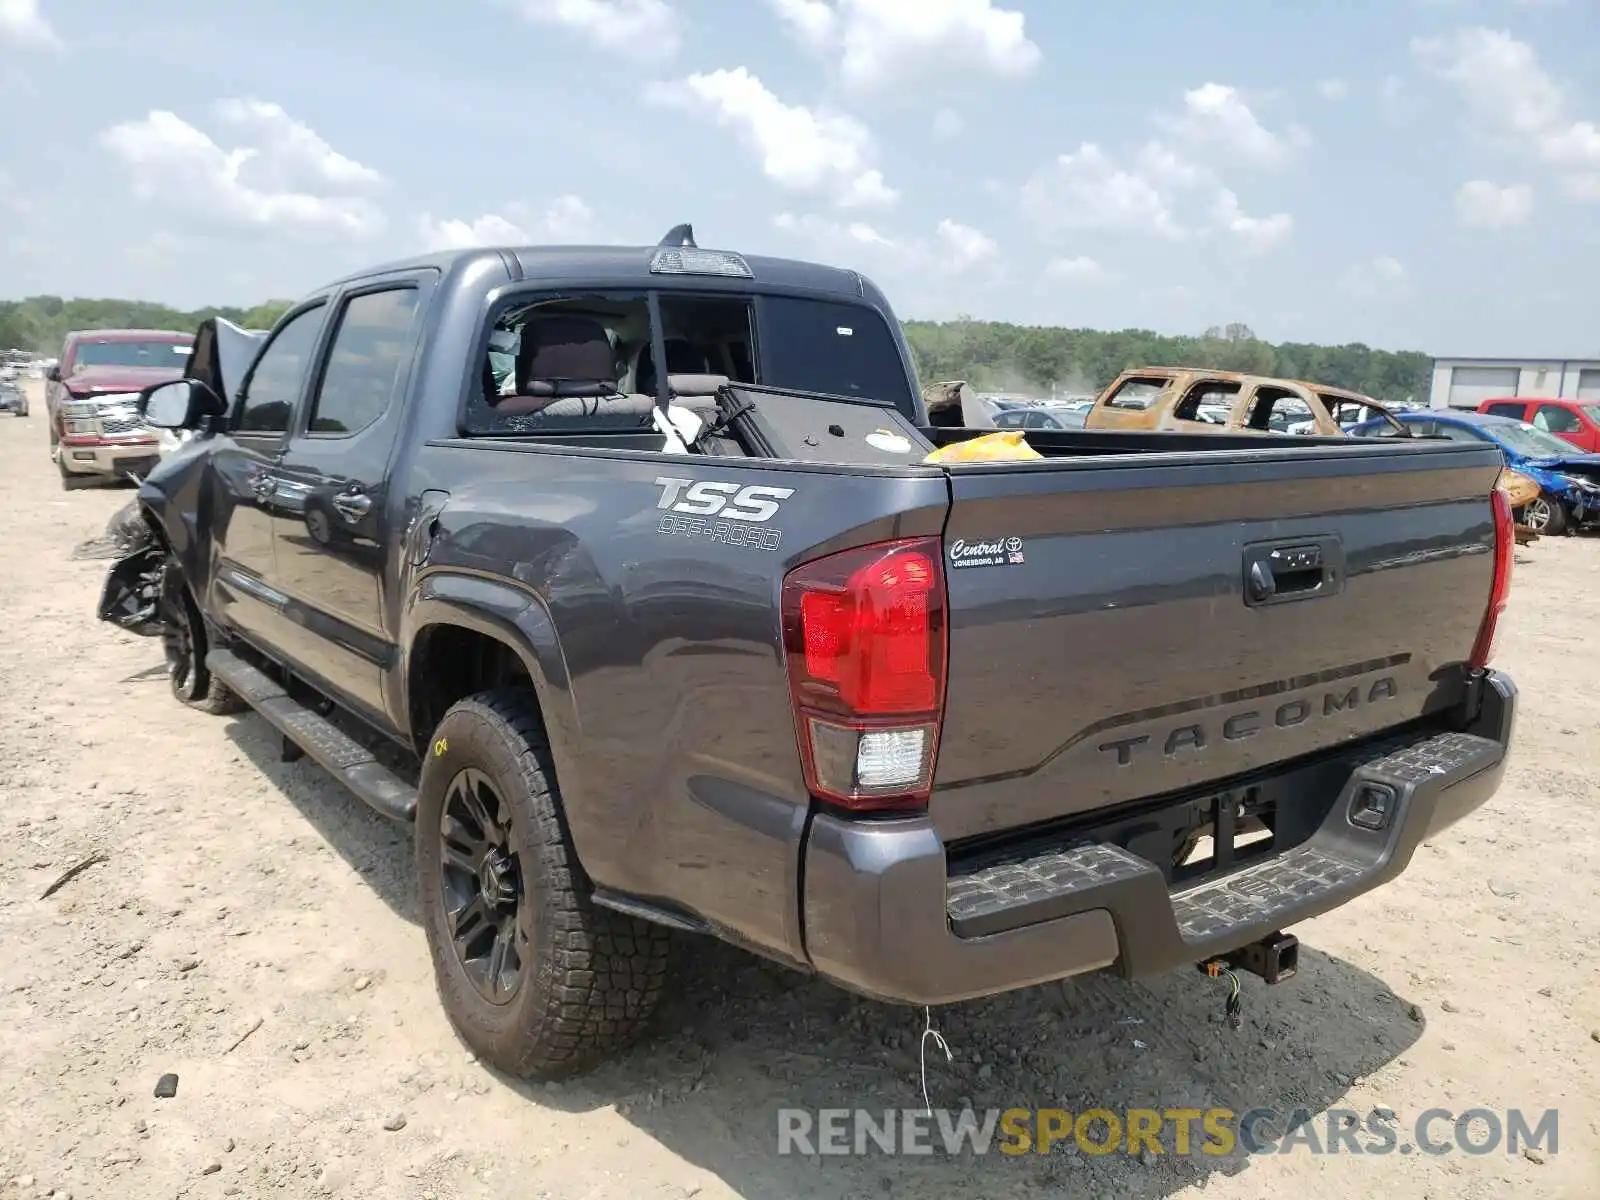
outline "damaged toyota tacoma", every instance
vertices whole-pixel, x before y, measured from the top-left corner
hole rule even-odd
[[[988,431],[929,421],[897,320],[875,285],[851,270],[701,248],[682,225],[655,247],[474,249],[421,258],[342,279],[304,298],[279,321],[235,384],[193,377],[145,389],[144,418],[195,436],[148,474],[138,493],[154,542],[111,568],[100,612],[120,627],[162,638],[173,691],[212,714],[252,709],[365,802],[413,828],[420,911],[444,1009],[484,1061],[519,1076],[559,1078],[618,1052],[646,1021],[667,979],[673,931],[707,933],[870,997],[920,1006],[960,1001],[1100,970],[1137,978],[1180,968],[1249,968],[1271,981],[1294,973],[1293,923],[1332,910],[1403,872],[1419,844],[1483,805],[1501,783],[1517,692],[1489,663],[1511,571],[1512,529],[1494,446],[1438,441],[1099,431],[1022,431],[1028,461],[927,461]]]

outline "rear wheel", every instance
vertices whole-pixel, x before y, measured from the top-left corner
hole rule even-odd
[[[586,1071],[625,1047],[641,1031],[654,1009],[665,981],[670,933],[664,928],[595,906],[567,834],[546,735],[532,695],[523,689],[502,689],[467,698],[449,709],[435,731],[421,773],[415,835],[421,910],[443,1008],[464,1041],[488,1064],[517,1077],[555,1079]]]
[[[1536,533],[1547,536],[1558,536],[1565,532],[1568,522],[1566,509],[1560,501],[1544,492],[1524,506],[1521,523]]]
[[[246,704],[207,670],[204,660],[211,641],[204,620],[186,585],[182,570],[175,558],[169,557],[162,572],[159,607],[163,625],[162,640],[171,690],[180,701],[201,711],[216,715],[227,715],[244,711]]]

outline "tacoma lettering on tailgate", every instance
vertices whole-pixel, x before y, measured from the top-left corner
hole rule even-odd
[[[1202,752],[1217,742],[1237,742],[1277,729],[1289,729],[1326,716],[1395,698],[1399,692],[1394,677],[1385,676],[1366,684],[1353,684],[1286,700],[1271,709],[1261,707],[1234,712],[1224,718],[1173,726],[1160,741],[1161,752],[1170,758],[1181,751]],[[1151,733],[1100,742],[1097,750],[1114,755],[1119,766],[1130,766],[1137,751],[1141,756],[1155,740]]]

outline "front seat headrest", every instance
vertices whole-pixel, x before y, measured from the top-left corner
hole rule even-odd
[[[602,396],[615,394],[618,371],[612,344],[603,325],[593,319],[574,316],[536,317],[523,326],[516,367],[518,394],[533,396]]]
[[[667,338],[664,343],[668,375],[705,375],[713,373],[708,356],[704,350],[689,340],[681,338]],[[640,352],[637,368],[635,388],[640,393],[653,396],[657,390],[658,380],[652,345],[647,342]]]

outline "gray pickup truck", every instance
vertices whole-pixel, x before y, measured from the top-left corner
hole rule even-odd
[[[872,998],[936,1005],[1108,969],[1133,977],[1219,962],[1277,979],[1294,971],[1292,923],[1333,909],[1404,871],[1418,844],[1482,805],[1499,785],[1511,736],[1516,689],[1487,663],[1510,578],[1512,532],[1493,446],[1451,442],[1028,430],[1033,461],[924,461],[981,431],[928,419],[898,324],[880,291],[852,270],[699,248],[683,226],[654,247],[478,249],[423,257],[333,282],[292,307],[240,371],[210,370],[145,390],[145,419],[196,434],[140,485],[152,544],[111,567],[100,614],[123,628],[161,637],[177,697],[213,714],[252,708],[365,802],[414,827],[420,905],[444,1008],[471,1049],[502,1070],[547,1079],[582,1070],[622,1047],[648,1017],[667,978],[673,930],[711,934]]]

